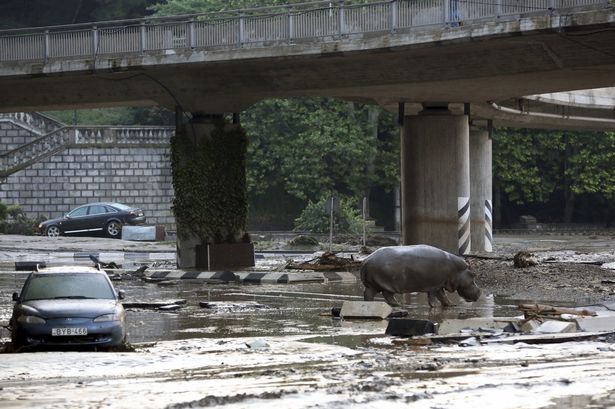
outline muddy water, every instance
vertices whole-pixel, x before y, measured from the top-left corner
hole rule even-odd
[[[161,285],[134,280],[114,282],[116,288],[126,292],[126,302],[140,302],[185,299],[186,303],[181,309],[170,312],[163,312],[153,309],[127,308],[128,340],[133,343],[202,338],[255,337],[289,335],[318,336],[318,341],[352,347],[363,342],[365,337],[356,338],[355,333],[383,334],[388,321],[370,320],[348,322],[334,318],[329,315],[333,307],[340,307],[345,300],[361,300],[363,288],[360,281],[300,284],[254,285],[210,285],[194,280],[179,280],[171,285]],[[516,303],[488,295],[473,304],[451,297],[457,306],[446,309],[439,308],[429,309],[425,294],[407,294],[399,297],[412,318],[427,319],[438,322],[448,318],[460,318],[516,315]],[[22,273],[0,273],[0,322],[6,323],[10,317],[12,305],[11,298],[12,291],[18,291],[27,275]],[[214,308],[201,308],[199,302],[211,302]],[[4,329],[1,337],[8,337]]]

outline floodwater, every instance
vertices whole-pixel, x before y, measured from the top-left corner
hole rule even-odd
[[[127,308],[128,342],[135,343],[177,340],[193,338],[222,338],[238,336],[247,337],[290,335],[326,335],[331,343],[344,344],[334,336],[370,330],[367,333],[383,333],[388,321],[343,321],[330,316],[332,308],[342,306],[343,301],[362,301],[363,286],[358,279],[350,282],[341,282],[267,285],[207,284],[197,280],[178,280],[160,284],[134,280],[113,282],[116,289],[126,291],[126,303],[187,300],[180,310],[162,312],[155,309]],[[397,296],[409,312],[409,316],[416,319],[428,319],[437,323],[449,318],[512,316],[516,314],[516,302],[483,295],[476,303],[467,303],[451,294],[449,298],[458,304],[451,308],[428,308],[425,294],[408,294],[404,296]],[[0,322],[8,322],[12,307],[11,294],[20,289],[28,273],[21,272],[0,273]],[[211,308],[201,308],[200,302],[211,302]],[[8,337],[8,332],[4,330],[3,336]]]
[[[542,345],[517,344],[462,347],[455,345],[415,346],[404,340],[384,336],[387,320],[340,320],[329,315],[333,307],[340,307],[344,300],[361,300],[363,288],[359,280],[344,282],[262,285],[240,284],[208,284],[194,280],[180,280],[163,284],[133,280],[114,282],[115,288],[125,290],[127,302],[169,301],[185,299],[187,303],[181,309],[170,312],[128,308],[128,341],[138,346],[133,353],[45,352],[0,355],[0,408],[180,408],[189,407],[270,408],[272,404],[287,408],[473,408],[607,408],[615,402],[615,347],[608,340]],[[517,301],[485,294],[474,304],[451,297],[456,307],[429,309],[425,294],[411,295],[402,298],[410,317],[440,322],[444,319],[519,315]],[[28,273],[0,271],[0,322],[7,323],[12,308],[11,293],[20,289]],[[210,302],[210,308],[200,307],[201,302]],[[8,333],[4,329],[0,335],[7,341]]]

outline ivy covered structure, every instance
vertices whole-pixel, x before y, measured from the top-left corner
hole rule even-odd
[[[247,232],[246,162],[247,140],[246,134],[240,125],[228,123],[222,116],[204,116],[194,115],[188,123],[178,121],[176,134],[171,140],[171,162],[175,197],[173,201],[173,211],[175,215],[178,235],[177,246],[178,268],[205,268],[209,270],[220,268],[254,266],[254,251]]]

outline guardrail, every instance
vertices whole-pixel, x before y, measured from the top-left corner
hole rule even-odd
[[[10,151],[0,154],[0,177],[4,178],[11,174],[27,167],[68,147],[77,146],[118,146],[125,147],[132,146],[136,147],[151,146],[167,146],[174,131],[174,127],[143,127],[139,126],[129,127],[107,127],[103,126],[91,127],[75,127],[69,126],[55,130],[48,134]]]
[[[11,30],[0,30],[0,61],[44,61],[57,58],[93,57],[127,53],[143,53],[171,49],[193,48],[236,47],[251,44],[270,44],[299,42],[304,40],[335,38],[340,36],[375,32],[394,32],[398,30],[435,25],[453,26],[466,22],[536,12],[551,12],[556,10],[595,5],[610,6],[610,0],[389,0],[356,5],[344,0],[332,0],[291,5],[240,10],[228,12],[187,15],[172,17],[102,22],[86,25],[73,25]]]

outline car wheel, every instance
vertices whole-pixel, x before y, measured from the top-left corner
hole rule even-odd
[[[11,344],[13,351],[17,351],[24,347],[25,345],[23,337],[18,334],[16,329],[11,332]]]
[[[49,237],[56,237],[60,236],[61,232],[58,226],[53,225],[48,227],[47,228],[45,234]]]
[[[108,222],[105,228],[106,233],[109,237],[114,238],[119,238],[119,237],[121,230],[121,225],[119,222],[115,221],[112,221]]]

